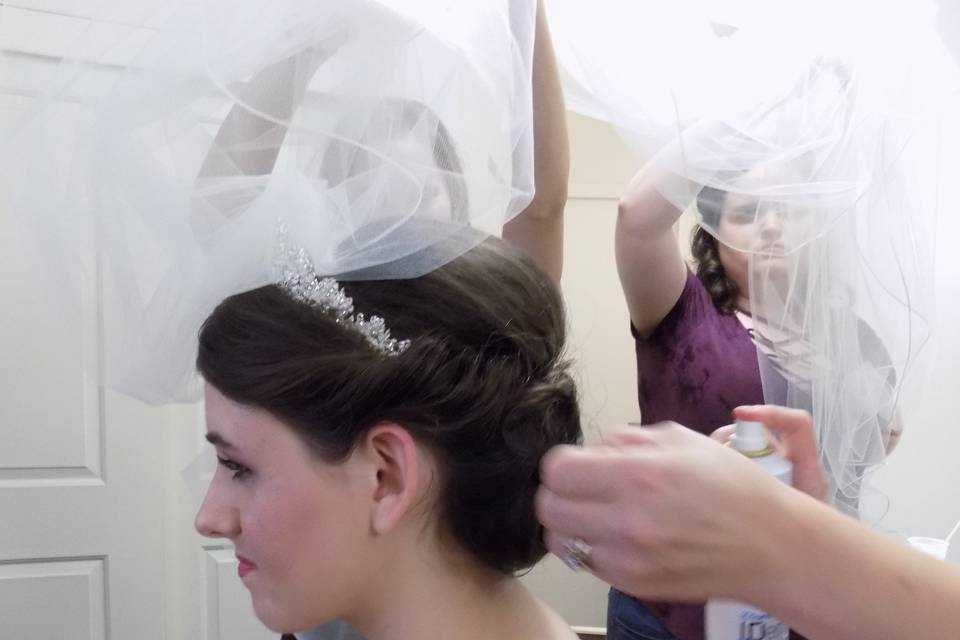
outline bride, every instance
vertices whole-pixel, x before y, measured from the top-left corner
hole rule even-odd
[[[503,637],[572,638],[567,624],[524,589],[514,576],[544,555],[540,528],[531,517],[539,457],[551,446],[580,438],[575,392],[562,363],[563,311],[553,283],[559,282],[567,157],[562,98],[544,14],[539,4],[533,57],[536,196],[520,215],[506,223],[502,234],[532,260],[492,238],[439,270],[417,279],[341,283],[319,277],[304,253],[288,262],[286,287],[267,287],[226,299],[203,326],[199,367],[205,379],[208,438],[217,448],[221,466],[196,523],[202,535],[230,538],[237,546],[239,569],[261,621],[275,630],[310,629],[297,637],[329,640],[360,637],[344,620],[372,639],[435,636],[458,638]],[[389,101],[377,106],[364,123],[365,131],[389,130],[388,144],[355,154],[351,144],[333,144],[316,163],[329,185],[339,186],[359,173],[382,171],[384,158],[424,169],[425,196],[415,217],[431,222],[405,225],[434,235],[444,219],[463,223],[460,213],[469,208],[458,155],[442,122],[425,104],[409,101]],[[226,176],[270,174],[275,169],[286,129],[237,107],[227,116],[201,169],[201,182]],[[274,108],[291,117],[326,54],[291,58],[263,71],[244,87],[250,96],[273,90]],[[343,305],[394,305],[383,319],[405,342],[384,337],[358,344],[353,314],[340,317]],[[278,368],[259,382],[243,379],[267,363],[233,359],[254,352]],[[480,236],[459,230],[443,246],[473,245]],[[292,386],[279,397],[264,398],[262,384]],[[406,355],[418,343],[433,344],[423,356]],[[252,342],[230,333],[238,321]],[[395,327],[409,321],[416,327],[401,335]],[[322,284],[328,297],[309,299]],[[381,351],[376,365],[364,350]],[[384,406],[376,401],[392,392],[395,398]],[[450,310],[461,307],[469,323]],[[464,348],[465,334],[476,348]]]
[[[565,318],[559,291],[534,262],[502,241],[491,237],[444,266],[416,279],[339,281],[318,277],[303,253],[287,255],[282,283],[231,296],[219,305],[201,329],[198,367],[206,382],[207,439],[215,446],[220,464],[195,522],[203,535],[229,538],[236,547],[240,573],[260,621],[273,630],[307,629],[342,618],[371,640],[527,638],[567,639],[575,637],[560,617],[527,591],[515,576],[541,559],[546,551],[533,506],[541,457],[554,445],[579,442],[581,434],[576,393],[564,360]]]

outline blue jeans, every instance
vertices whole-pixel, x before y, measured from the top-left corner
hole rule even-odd
[[[669,631],[655,614],[639,601],[615,589],[611,589],[608,598],[607,629],[607,640],[676,640],[673,634]]]

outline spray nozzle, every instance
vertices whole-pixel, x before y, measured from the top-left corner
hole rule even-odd
[[[735,434],[732,440],[732,446],[737,450],[744,453],[764,452],[771,449],[769,438],[765,427],[762,422],[750,421],[737,421],[736,426]]]

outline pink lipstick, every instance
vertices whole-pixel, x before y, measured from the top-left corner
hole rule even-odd
[[[256,569],[256,565],[249,560],[237,554],[238,566],[238,574],[241,579]]]

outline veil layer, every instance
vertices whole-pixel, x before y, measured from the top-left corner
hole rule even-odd
[[[950,53],[960,42],[949,7],[920,2],[688,0],[670,3],[599,1],[589,5],[571,0],[553,0],[550,17],[570,106],[581,113],[613,124],[664,195],[679,210],[694,209],[700,225],[728,249],[725,254],[746,264],[751,315],[765,400],[811,411],[839,506],[855,513],[864,475],[887,454],[904,425],[910,401],[918,395],[932,336],[934,223],[957,163],[950,159],[956,140],[958,69]]]
[[[81,282],[99,282],[104,303],[103,382],[153,403],[191,398],[197,389],[193,366],[198,326],[219,301],[231,294],[275,281],[272,264],[282,226],[289,240],[306,249],[321,274],[362,273],[365,278],[410,277],[426,273],[470,246],[443,241],[463,227],[494,231],[529,202],[533,192],[531,86],[535,3],[518,0],[99,0],[81,3],[74,17],[62,16],[61,5],[3,3],[1,9],[7,42],[0,54],[0,70],[7,94],[17,96],[0,114],[0,188],[4,206],[35,251],[38,280],[62,282],[54,297],[60,305],[74,301]]]

